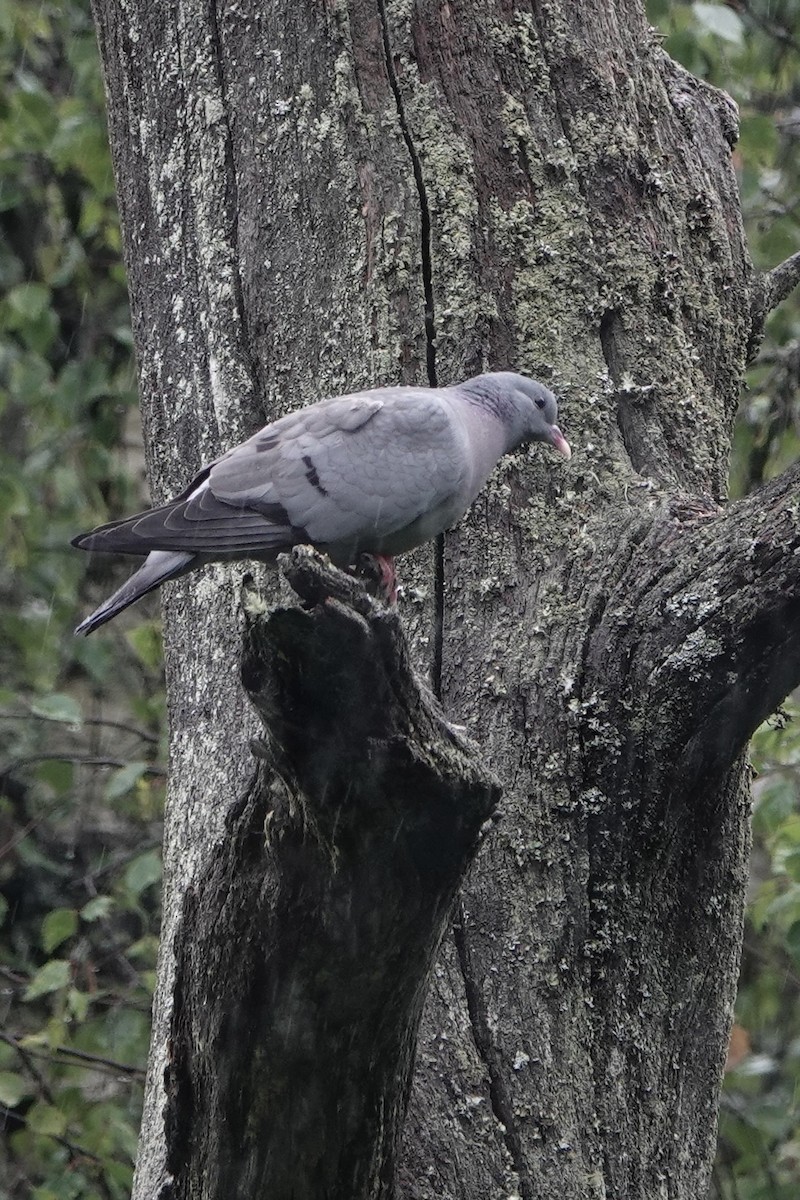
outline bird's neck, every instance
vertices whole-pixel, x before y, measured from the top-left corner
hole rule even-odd
[[[514,399],[489,375],[484,375],[465,382],[459,388],[486,430],[493,429],[496,435],[492,440],[497,449],[497,456],[510,452],[517,448],[526,438],[525,422]]]

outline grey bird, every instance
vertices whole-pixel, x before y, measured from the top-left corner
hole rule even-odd
[[[395,387],[379,388],[322,400],[281,417],[201,470],[182,493],[169,502],[76,537],[71,544],[86,550],[148,556],[132,577],[76,628],[76,633],[90,633],[162,583],[215,560],[250,559],[272,562],[295,544],[310,544],[326,553],[335,565],[348,568],[364,553],[376,557],[387,599],[396,599],[393,556],[417,547],[450,527],[463,516],[502,456],[530,441],[543,441],[569,460],[571,449],[557,425],[557,399],[544,385],[514,372],[487,373],[454,386],[439,388]]]

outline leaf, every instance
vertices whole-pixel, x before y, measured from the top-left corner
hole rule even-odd
[[[769,919],[770,909],[775,900],[777,893],[777,882],[774,877],[766,880],[758,889],[749,906],[749,918],[754,928],[758,931],[763,931]]]
[[[36,700],[31,705],[31,711],[36,715],[44,717],[50,720],[62,722],[74,725],[81,725],[83,717],[80,706],[73,696],[61,693],[55,693]]]
[[[697,2],[692,5],[695,17],[701,29],[739,46],[743,39],[744,27],[741,18],[733,11],[725,5],[719,4]]]
[[[109,197],[113,192],[113,176],[108,146],[104,130],[89,113],[80,117],[73,114],[65,117],[61,122],[52,143],[53,160],[59,170],[64,171],[71,168],[81,173],[90,185],[93,192],[101,197]]]
[[[742,117],[740,128],[740,143],[741,151],[751,169],[760,166],[770,165],[774,162],[779,146],[778,132],[773,118],[760,113],[745,113]]]
[[[128,889],[137,897],[149,886],[161,880],[162,867],[160,855],[156,851],[152,850],[139,856],[130,863],[125,872],[124,881]]]
[[[12,328],[19,328],[21,324],[26,324],[39,318],[48,310],[50,303],[50,290],[45,285],[38,283],[22,283],[9,290],[5,298],[5,303],[12,318],[8,325]]]
[[[796,921],[800,921],[800,887],[792,886],[780,891],[770,903],[767,913],[767,919],[772,924],[787,930]]]
[[[60,959],[52,959],[46,963],[34,974],[23,995],[24,1001],[30,1001],[39,997],[59,990],[69,983],[71,976],[71,965],[68,960]]]
[[[13,1109],[25,1095],[31,1095],[31,1088],[24,1078],[15,1072],[7,1071],[0,1071],[0,1103],[9,1108]]]
[[[781,865],[792,880],[796,883],[800,883],[800,848],[792,850],[783,857]]]
[[[28,494],[17,480],[6,477],[0,480],[0,517],[27,516],[30,510],[30,504]]]
[[[51,98],[43,93],[34,91],[25,91],[21,89],[11,93],[9,108],[10,119],[7,127],[16,148],[29,152],[43,150],[54,133],[56,125],[56,118]]]
[[[111,896],[104,895],[100,895],[87,902],[80,911],[80,918],[87,922],[93,922],[97,920],[103,919],[109,914],[114,902]]]
[[[116,1184],[119,1195],[126,1196],[130,1194],[133,1177],[133,1167],[127,1164],[111,1160],[104,1163],[104,1172],[107,1179]],[[130,1138],[135,1148],[130,1157],[134,1157],[136,1140],[135,1135],[132,1130]]]
[[[119,769],[112,774],[105,790],[106,799],[112,801],[120,798],[131,791],[147,770],[148,764],[140,761],[134,761]]]
[[[163,649],[160,622],[148,621],[137,626],[126,634],[126,639],[136,655],[143,665],[151,669],[160,671],[163,658]]]
[[[145,1014],[133,1008],[110,1010],[105,1019],[105,1042],[111,1055],[121,1061],[130,1062],[142,1061],[146,1055],[149,1032],[149,1022]]]
[[[73,987],[69,989],[67,1001],[69,1011],[76,1020],[81,1023],[85,1021],[88,1014],[91,998],[88,994]]]
[[[58,908],[48,913],[42,921],[41,934],[41,944],[46,953],[50,954],[54,949],[76,933],[78,926],[78,915],[75,909],[68,908]]]
[[[134,942],[128,947],[126,953],[129,958],[136,959],[141,959],[154,965],[156,962],[159,938],[153,934],[148,934]]]
[[[55,794],[62,796],[71,791],[74,784],[75,767],[73,763],[60,759],[52,759],[39,764],[36,768],[36,777],[42,782],[48,784]]]
[[[67,1128],[67,1119],[65,1114],[54,1105],[39,1102],[33,1105],[27,1114],[26,1121],[28,1128],[35,1133],[56,1136],[63,1136]]]
[[[67,1029],[66,1022],[62,1016],[54,1016],[49,1019],[41,1032],[45,1042],[51,1049],[55,1049],[67,1043]]]
[[[785,941],[787,949],[792,957],[796,966],[800,966],[800,920],[793,923],[789,928],[785,936]]]

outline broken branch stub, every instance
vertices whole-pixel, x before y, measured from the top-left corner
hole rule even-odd
[[[266,737],[256,748],[260,766],[250,791],[228,818],[228,834],[204,879],[188,893],[176,946],[178,980],[167,1093],[173,1196],[234,1196],[245,1164],[249,1194],[355,1198],[389,1196],[397,1141],[408,1094],[419,1020],[434,956],[448,924],[456,891],[499,798],[499,785],[482,764],[479,752],[450,728],[437,703],[413,674],[399,616],[368,597],[362,587],[306,547],[283,564],[288,579],[312,609],[286,608],[247,617],[242,680],[265,725]]]
[[[417,881],[430,872],[432,888],[455,887],[476,847],[480,829],[499,799],[499,785],[483,764],[478,747],[469,743],[447,722],[437,700],[413,673],[399,614],[371,598],[360,584],[308,547],[296,547],[284,564],[284,573],[295,590],[312,609],[280,608],[264,620],[250,620],[246,633],[242,675],[244,685],[267,730],[268,758],[301,811],[304,823],[338,860],[352,853],[389,854],[395,871]]]

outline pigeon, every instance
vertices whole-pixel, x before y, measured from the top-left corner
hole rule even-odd
[[[326,553],[336,566],[351,567],[365,554],[376,559],[385,596],[392,603],[397,595],[393,557],[420,545],[451,527],[464,515],[502,456],[531,441],[545,441],[567,460],[572,452],[557,423],[557,399],[545,386],[519,373],[486,373],[453,386],[437,388],[402,386],[377,388],[321,400],[281,417],[200,470],[185,490],[169,502],[78,536],[71,543],[84,550],[148,556],[132,577],[75,629],[76,634],[89,634],[158,586],[214,560],[253,559],[271,563],[295,544],[309,544]]]

